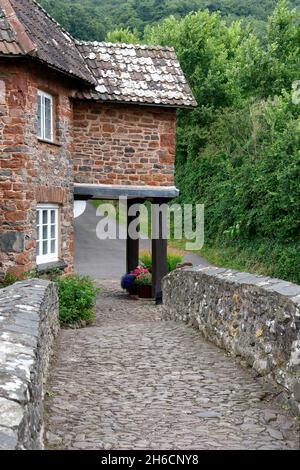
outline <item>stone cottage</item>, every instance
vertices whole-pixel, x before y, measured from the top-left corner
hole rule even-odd
[[[125,194],[133,201],[167,201],[179,194],[174,185],[174,167],[176,112],[177,108],[193,108],[196,104],[172,48],[76,41],[49,16],[35,0],[0,0],[0,252],[0,277],[10,272],[18,275],[35,267],[42,269],[58,266],[70,273],[73,268],[73,199],[107,198],[112,199]],[[136,263],[138,245],[136,241],[127,240],[127,269]],[[153,243],[154,256],[160,259],[165,255],[165,244]],[[156,276],[161,277],[165,268],[161,264]]]

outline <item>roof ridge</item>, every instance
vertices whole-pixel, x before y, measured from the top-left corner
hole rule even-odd
[[[51,16],[37,0],[30,0],[51,20],[51,21],[59,27],[66,36],[68,36],[69,39],[75,43],[76,41],[76,40],[61,24]]]
[[[82,59],[84,65],[87,71],[91,74],[91,78],[95,81],[96,79],[93,72],[92,71],[86,62],[81,52],[77,46],[77,42],[78,40],[73,37],[60,23],[56,20],[41,6],[37,0],[32,0],[32,1],[54,24],[60,28],[62,32],[74,45],[78,52],[78,53]]]
[[[14,33],[20,48],[25,54],[32,53],[36,51],[37,47],[31,39],[27,33],[25,28],[21,21],[19,20],[17,15],[10,1],[11,0],[0,0],[0,6],[2,10],[9,25]]]
[[[113,47],[132,48],[149,49],[173,52],[175,52],[175,51],[174,47],[169,46],[165,46],[146,44],[121,43],[115,43],[103,41],[87,41],[79,40],[75,39],[77,45],[98,46]]]
[[[31,56],[42,62],[47,64],[62,72],[80,79],[91,85],[95,85],[96,81],[87,64],[79,50],[73,37],[55,20],[46,11],[36,0],[0,0],[0,6],[4,10],[3,14],[6,18],[6,27],[10,29],[8,34],[0,25],[0,38],[3,37],[5,41],[0,42],[0,51],[5,55]],[[40,28],[40,21],[43,26]]]

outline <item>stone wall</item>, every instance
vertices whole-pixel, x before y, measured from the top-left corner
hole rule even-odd
[[[174,186],[174,173],[176,110],[143,106],[112,104],[104,104],[93,102],[74,101],[74,166],[75,182],[79,183],[168,186]]]
[[[30,280],[17,283],[10,287],[0,290],[0,362],[1,366],[0,379],[0,449],[43,449],[43,398],[45,391],[44,387],[47,375],[53,340],[59,329],[58,314],[58,301],[55,285],[47,281],[37,280]]]
[[[254,369],[269,380],[283,386],[285,391],[284,395],[286,400],[295,414],[300,416],[300,286],[287,282],[275,279],[213,267],[200,267],[176,270],[165,278],[163,282],[163,314],[165,319],[172,319],[186,322],[198,328],[205,337],[234,355],[242,357]]]
[[[11,62],[2,58],[0,76],[0,198],[1,202],[0,215],[0,277],[9,272],[19,275],[35,267],[36,263],[36,246],[35,213],[37,203],[57,203],[60,207],[61,258],[67,265],[66,272],[71,272],[73,265],[73,200],[72,135],[73,114],[72,101],[68,98],[74,84],[66,78],[62,80],[60,75],[48,69],[47,74],[44,67],[21,60]],[[54,127],[55,143],[47,143],[38,139],[37,132],[37,94],[38,88],[53,95],[55,123]]]

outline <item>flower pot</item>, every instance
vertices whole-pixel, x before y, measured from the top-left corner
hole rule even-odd
[[[152,286],[150,285],[138,285],[138,295],[139,297],[144,299],[148,299],[152,298]]]
[[[132,284],[128,289],[129,296],[130,295],[138,295],[138,286],[136,284]]]

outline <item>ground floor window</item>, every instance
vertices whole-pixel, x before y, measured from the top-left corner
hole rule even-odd
[[[36,214],[37,238],[37,264],[41,264],[53,262],[58,260],[58,217],[59,209],[57,205],[49,204],[38,204]]]

